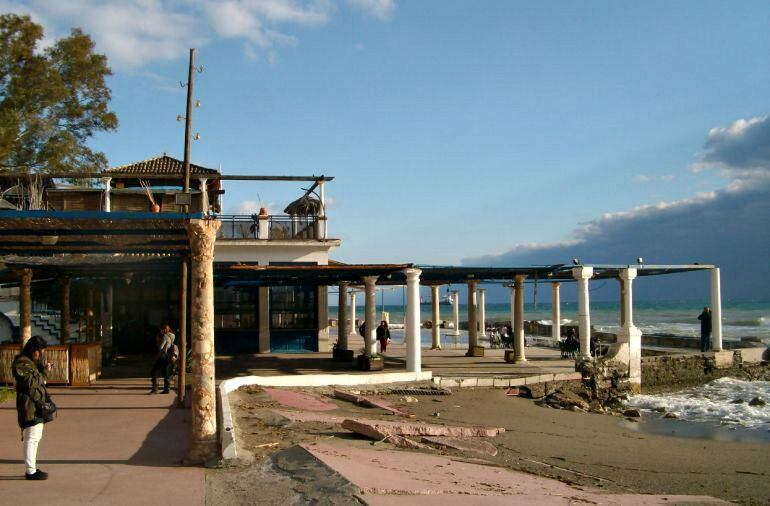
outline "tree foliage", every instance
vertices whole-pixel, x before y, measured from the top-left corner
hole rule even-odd
[[[61,38],[45,49],[39,49],[44,29],[26,16],[6,14],[0,16],[0,173],[59,173],[92,172],[106,168],[107,160],[103,153],[91,150],[85,142],[97,132],[115,130],[118,123],[116,115],[108,109],[111,93],[105,82],[105,77],[111,75],[106,56],[94,53],[94,43],[88,35],[75,27],[68,37]]]

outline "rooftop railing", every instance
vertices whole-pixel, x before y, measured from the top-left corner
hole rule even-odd
[[[264,216],[238,215],[219,215],[218,218],[222,223],[218,233],[218,239],[227,240],[256,240],[260,239],[273,240],[312,240],[323,239],[323,230],[322,223],[325,218],[312,215],[305,216],[277,215]]]

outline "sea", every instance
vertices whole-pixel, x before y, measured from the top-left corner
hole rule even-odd
[[[686,337],[696,337],[700,335],[700,326],[697,317],[705,306],[710,305],[708,300],[683,300],[679,301],[634,301],[633,323],[647,334],[667,334]],[[725,300],[722,306],[723,340],[739,340],[744,337],[757,337],[770,345],[770,301],[735,301]],[[591,322],[598,331],[613,332],[619,329],[620,308],[618,302],[591,302]],[[525,320],[537,320],[545,324],[551,324],[551,303],[526,303],[525,308]],[[510,303],[486,303],[486,324],[510,321]],[[405,306],[401,305],[377,305],[377,318],[381,319],[383,311],[387,312],[391,323],[402,324],[404,320]],[[577,324],[577,302],[561,302],[561,324]],[[453,310],[451,305],[443,304],[440,308],[440,320],[453,321]],[[421,307],[421,322],[431,319],[431,303],[423,303]],[[461,321],[467,321],[467,305],[459,304],[459,316]],[[363,307],[360,303],[357,308],[356,318],[364,320]],[[330,317],[336,317],[336,308],[330,307]]]

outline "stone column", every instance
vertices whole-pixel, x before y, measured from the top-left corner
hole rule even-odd
[[[561,332],[560,328],[561,324],[560,307],[560,282],[552,282],[552,338],[556,341],[561,341]]]
[[[111,212],[111,177],[103,177],[102,180],[104,187],[102,207],[102,211],[107,212]]]
[[[347,306],[347,290],[349,282],[339,282],[338,311],[338,334],[337,347],[341,350],[347,350],[348,348],[349,324]]]
[[[590,336],[591,332],[590,309],[589,286],[589,280],[593,275],[593,267],[580,266],[572,269],[573,278],[577,280],[578,290],[578,308],[579,330],[580,354],[580,360],[590,360]]]
[[[202,463],[216,456],[218,451],[215,370],[214,313],[214,285],[213,264],[216,235],[221,223],[216,220],[190,220],[187,228],[191,249],[191,302],[190,306],[191,322],[192,371],[190,375],[192,396],[192,443],[186,459],[187,463]]]
[[[365,343],[364,350],[364,354],[369,357],[377,353],[376,342],[376,329],[377,325],[376,318],[376,282],[379,276],[367,276],[363,278],[365,285],[365,326],[364,339]]]
[[[186,403],[185,399],[186,395],[187,340],[188,328],[187,330],[188,312],[189,288],[189,261],[186,257],[182,259],[180,266],[179,319],[179,372],[177,376],[177,407],[184,408]]]
[[[70,318],[70,294],[71,282],[68,277],[59,278],[60,290],[60,343],[65,344],[69,342],[70,336],[70,328],[69,324]]]
[[[351,289],[350,300],[351,301],[350,318],[349,334],[357,334],[358,330],[356,323],[357,303],[357,292],[353,289]]]
[[[435,285],[431,286],[432,304],[432,325],[431,329],[432,337],[432,344],[431,349],[441,349],[440,332],[439,324],[440,326],[439,287]]]
[[[514,283],[514,310],[515,308],[514,317],[514,363],[522,363],[527,361],[525,354],[524,308],[524,298],[525,294],[524,281],[527,275],[516,275]]]
[[[266,213],[262,214],[262,208],[257,218],[258,222],[257,235],[257,239],[270,239],[270,216]]]
[[[624,302],[626,297],[626,292],[625,294],[626,286],[622,276],[618,278],[619,286],[619,292],[620,301],[619,299],[620,315],[620,326],[621,328],[625,326],[626,319],[625,306]]]
[[[454,289],[453,294],[453,299],[452,297],[453,307],[454,329],[453,335],[458,336],[462,333],[460,331],[459,308],[459,291]]]
[[[18,275],[20,279],[19,300],[19,319],[20,341],[22,348],[31,337],[31,291],[32,269],[25,268],[18,271]]]
[[[207,190],[207,179],[203,178],[199,180],[199,187],[201,202],[201,212],[207,214],[209,210],[209,200]]]
[[[714,351],[722,351],[722,316],[721,291],[720,268],[717,267],[710,270],[711,305],[712,323],[711,349]]]
[[[469,346],[468,350],[470,355],[472,348],[479,345],[478,344],[477,313],[477,294],[476,290],[478,281],[472,280],[467,282],[468,290],[468,322],[469,342]]]
[[[617,335],[617,343],[622,345],[624,342],[628,347],[628,358],[627,356],[629,382],[632,390],[638,393],[641,391],[641,340],[642,332],[633,324],[633,310],[632,283],[637,275],[637,268],[620,269],[619,276],[622,286],[623,299],[622,303],[624,319],[624,323]],[[621,355],[621,359],[626,358]]]
[[[270,341],[270,329],[271,325],[270,318],[269,291],[269,287],[265,286],[260,286],[258,289],[258,313],[259,318],[258,329],[258,353],[264,354],[271,352]]]
[[[485,300],[485,294],[486,290],[482,288],[478,289],[479,316],[479,336],[486,336],[486,323]]]
[[[329,335],[328,301],[328,287],[323,285],[317,287],[318,301],[318,352],[329,352],[331,349]]]
[[[407,295],[407,302],[405,328],[405,338],[407,346],[407,371],[418,373],[421,371],[421,354],[420,301],[420,275],[422,271],[419,269],[406,269]]]

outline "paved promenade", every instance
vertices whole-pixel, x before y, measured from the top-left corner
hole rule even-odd
[[[18,500],[28,504],[101,504],[124,505],[169,504],[202,505],[205,498],[205,482],[204,469],[179,465],[188,448],[190,437],[190,410],[172,408],[174,395],[146,395],[150,386],[147,379],[108,379],[99,381],[95,388],[51,388],[50,392],[60,409],[58,419],[46,426],[38,457],[38,467],[51,474],[48,481],[38,482],[24,480],[21,434],[16,421],[15,404],[13,400],[0,404],[0,503],[12,503]]]

